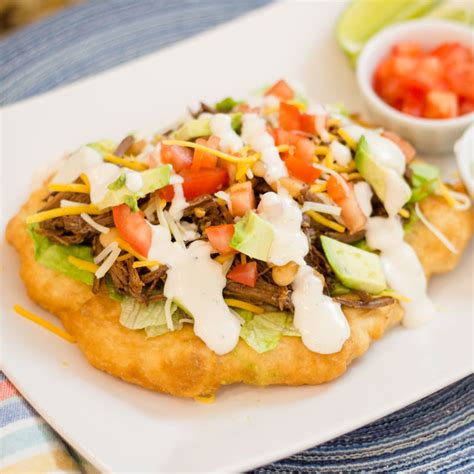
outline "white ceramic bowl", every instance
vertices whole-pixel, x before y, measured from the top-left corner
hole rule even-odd
[[[387,104],[377,95],[372,86],[374,72],[378,64],[390,51],[392,46],[402,41],[414,41],[420,43],[424,48],[429,49],[446,42],[459,42],[472,50],[474,46],[474,30],[467,26],[454,22],[441,20],[414,20],[398,24],[384,29],[369,40],[365,46],[358,60],[357,67],[357,79],[359,87],[365,100],[371,121],[394,131],[411,142],[419,152],[430,154],[452,153],[454,143],[468,126],[474,122],[474,113],[450,119],[428,119],[414,117],[403,113]]]

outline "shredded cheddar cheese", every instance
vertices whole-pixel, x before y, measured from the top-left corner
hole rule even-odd
[[[134,262],[132,265],[133,268],[148,267],[152,267],[161,265],[159,264],[161,263],[157,261],[145,260],[146,261],[142,261]]]
[[[332,150],[328,150],[322,163],[322,165],[323,165],[331,169],[335,168],[334,167],[334,157],[332,152],[330,151]]]
[[[241,163],[245,163],[252,164],[259,159],[260,154],[256,153],[246,158],[231,155],[197,143],[187,141],[179,140],[164,140],[162,143],[165,145],[176,145],[200,150],[206,152],[224,160],[229,162],[238,164]]]
[[[82,270],[83,270],[87,271],[91,273],[95,273],[99,267],[98,265],[92,262],[87,261],[70,255],[68,258],[69,263]]]
[[[404,218],[409,218],[410,216],[410,212],[407,210],[402,208],[401,210],[400,208],[399,215]]]
[[[60,328],[46,320],[35,314],[27,310],[21,306],[16,303],[13,307],[14,311],[18,314],[35,323],[62,338],[71,343],[75,343],[76,342],[72,335],[71,335],[63,329]]]
[[[145,171],[149,167],[144,163],[137,161],[117,157],[113,155],[106,153],[104,156],[104,160],[110,162],[119,166],[125,167],[137,171]]]
[[[147,261],[147,259],[143,256],[134,250],[126,241],[119,237],[115,239],[121,249],[127,252],[132,255],[136,258],[141,261]]]
[[[440,180],[438,183],[438,186],[439,192],[444,199],[446,200],[450,207],[455,208],[457,204],[457,202],[451,194],[449,190],[445,184]]]
[[[219,255],[213,259],[220,264],[222,264],[229,260],[230,259],[234,258],[234,255]]]
[[[356,169],[355,163],[353,160],[352,163],[351,161],[347,167],[346,167],[335,164],[332,167],[333,170],[339,173],[350,173]]]
[[[83,213],[90,214],[101,214],[105,210],[99,210],[96,206],[92,205],[83,205],[79,206],[75,206],[59,208],[49,210],[36,213],[31,215],[26,218],[26,223],[29,224],[35,223],[61,216],[75,215],[79,215]]]
[[[240,300],[228,298],[226,299],[224,299],[224,300],[228,306],[240,308],[246,310],[247,310],[256,314],[260,314],[264,313],[265,310],[261,307]]]
[[[326,155],[329,151],[330,150],[329,147],[325,146],[316,146],[315,149],[315,154],[318,155]]]
[[[350,148],[354,150],[357,148],[357,143],[347,132],[347,131],[342,128],[339,128],[337,132],[341,138],[345,141]]]
[[[128,259],[133,257],[133,255],[129,253],[127,253],[123,255],[118,257],[117,260],[118,261],[124,261]]]
[[[85,184],[78,184],[74,183],[70,184],[64,184],[52,183],[48,186],[50,191],[57,192],[68,192],[81,193],[88,194],[90,191],[90,187]]]
[[[87,185],[90,189],[90,183],[88,178],[86,174],[84,173],[83,172],[80,176],[80,177],[86,186]]]
[[[313,193],[318,193],[326,191],[327,187],[327,182],[325,182],[323,183],[314,184],[310,187],[310,191]]]
[[[347,177],[348,180],[353,180],[357,179],[362,178],[362,175],[360,173],[356,172],[352,173],[349,173]]]
[[[328,219],[323,216],[315,211],[310,210],[306,212],[313,220],[319,223],[340,233],[344,233],[346,228],[342,225]]]
[[[327,120],[327,127],[330,128],[330,127],[335,126],[337,127],[341,125],[341,124],[340,120],[332,118],[331,118]]]

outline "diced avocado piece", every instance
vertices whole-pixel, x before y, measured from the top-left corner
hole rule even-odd
[[[177,130],[174,133],[174,138],[178,140],[182,140],[187,141],[198,138],[202,137],[206,137],[211,135],[210,118],[200,118],[198,119],[193,119],[186,122]]]
[[[125,186],[125,181],[121,176],[115,181],[109,185],[108,190],[102,200],[94,204],[100,209],[116,206],[125,203],[138,199],[152,192],[165,186],[169,183],[171,171],[169,166],[166,165],[140,172],[143,183],[141,189],[137,192],[133,192]]]
[[[396,171],[380,164],[372,153],[369,144],[363,135],[358,142],[355,159],[355,163],[358,170],[365,180],[370,184],[390,215],[394,215],[410,200],[411,194],[410,186],[406,182]]]
[[[437,167],[424,163],[419,163],[415,162],[410,165],[411,173],[412,194],[409,202],[418,202],[424,199],[436,191],[440,176],[440,171]]]
[[[321,236],[321,241],[323,249],[328,261],[338,278],[346,287],[371,293],[381,293],[386,287],[386,283],[382,268],[380,259],[377,254],[368,252],[325,236]]]
[[[234,233],[231,241],[230,246],[244,254],[263,261],[267,261],[274,236],[273,228],[268,222],[259,217],[256,213],[250,211],[234,225]]]

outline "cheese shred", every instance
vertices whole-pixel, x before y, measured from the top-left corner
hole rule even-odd
[[[91,191],[90,190],[89,186],[85,184],[78,184],[74,183],[72,184],[68,184],[50,183],[48,186],[50,191],[57,192],[67,192],[82,193],[87,194]]]
[[[68,262],[75,266],[76,268],[87,271],[93,273],[95,273],[99,267],[98,265],[92,262],[87,261],[70,255],[69,257],[68,255]]]
[[[259,154],[257,153],[245,158],[240,157],[231,155],[197,143],[187,141],[179,140],[164,140],[162,143],[165,145],[176,145],[200,150],[206,152],[224,160],[229,162],[238,164],[243,163],[253,164],[255,162],[259,159]]]
[[[84,205],[82,206],[75,206],[59,208],[49,210],[36,213],[31,215],[26,218],[26,223],[30,224],[39,222],[57,217],[65,216],[70,215],[79,215],[83,213],[88,214],[101,214],[104,210],[99,210],[96,206],[90,205]]]
[[[157,266],[161,265],[159,261],[155,261],[147,260],[146,261],[142,261],[134,262],[132,265],[133,268],[150,267]]]
[[[343,225],[337,223],[326,218],[320,214],[312,210],[310,210],[306,212],[313,220],[319,223],[340,233],[344,233],[346,229]]]
[[[27,310],[21,306],[16,304],[12,307],[16,313],[33,322],[71,343],[75,343],[76,341],[73,336],[64,330],[60,328],[39,316]]]
[[[149,167],[144,163],[123,158],[120,158],[110,154],[104,154],[104,160],[110,162],[119,166],[131,169],[137,171],[145,171]]]
[[[265,310],[261,307],[240,300],[227,298],[228,299],[224,299],[227,305],[231,307],[235,307],[250,311],[251,312],[256,314],[260,314],[264,313]]]

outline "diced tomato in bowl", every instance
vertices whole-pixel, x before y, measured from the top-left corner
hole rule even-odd
[[[474,100],[474,57],[468,47],[456,42],[444,43],[428,51],[424,50],[421,45],[415,42],[401,42],[393,46],[388,56],[383,59],[376,68],[373,78],[373,86],[375,91],[384,101],[402,112],[413,116],[434,119],[444,119],[453,118],[469,112],[471,108],[467,104]]]

